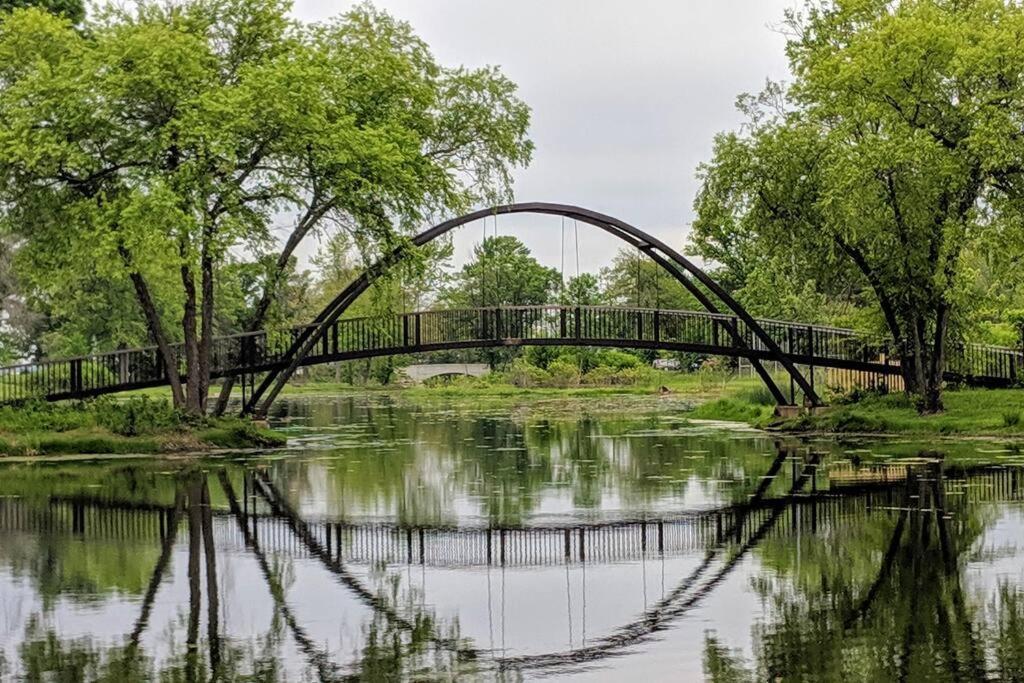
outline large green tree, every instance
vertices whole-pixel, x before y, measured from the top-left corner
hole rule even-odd
[[[963,257],[973,248],[1021,249],[1021,192],[1024,187],[1024,51],[1019,48],[1024,30],[1024,7],[1008,0],[839,0],[806,3],[804,11],[787,14],[787,50],[794,79],[790,87],[770,86],[762,96],[744,101],[749,120],[742,132],[717,136],[713,160],[701,168],[702,188],[697,199],[694,229],[701,252],[720,261],[752,248],[801,262],[799,271],[824,273],[837,267],[856,274],[858,286],[870,294],[889,334],[896,340],[907,390],[918,394],[922,411],[940,411],[943,368],[954,328],[965,307],[965,291],[972,274]]]
[[[5,227],[23,241],[19,254],[29,285],[58,300],[87,275],[128,282],[162,357],[176,403],[198,414],[206,409],[218,274],[239,257],[267,265],[244,326],[261,327],[299,243],[316,230],[348,230],[369,258],[396,247],[413,225],[509,193],[511,167],[528,162],[532,146],[525,137],[530,111],[515,95],[515,86],[493,68],[473,70],[440,66],[409,26],[365,4],[324,24],[305,25],[290,19],[286,0],[193,0],[183,3],[150,2],[101,8],[76,31],[68,21],[36,9],[16,10],[0,22],[0,199]],[[275,232],[283,216],[289,216],[282,241]],[[182,358],[171,345],[182,341]]]
[[[561,277],[556,269],[543,266],[532,255],[526,245],[513,236],[487,237],[481,244],[475,245],[472,258],[453,278],[440,294],[441,300],[449,306],[466,308],[479,307],[539,305],[549,303],[560,285]]]
[[[664,268],[636,250],[624,247],[616,253],[611,265],[602,269],[601,278],[605,302],[612,305],[681,310],[700,310],[701,306],[689,291]]]

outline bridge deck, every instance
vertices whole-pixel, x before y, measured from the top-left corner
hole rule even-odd
[[[350,318],[337,321],[303,363],[307,365],[378,356],[464,348],[531,345],[575,345],[655,349],[773,360],[763,343],[737,317],[703,312],[611,307],[536,306],[427,311],[370,318]],[[87,397],[167,384],[166,370],[156,346],[64,359],[46,360],[0,368],[0,403],[36,398],[55,400]],[[791,362],[809,366],[839,368],[862,374],[865,385],[880,385],[899,374],[899,358],[886,339],[846,329],[771,320],[758,321]],[[212,346],[211,373],[216,377],[259,373],[282,367],[288,347],[307,328],[300,327],[279,331],[264,331],[215,338]],[[946,378],[977,386],[1008,386],[1015,383],[1023,357],[1020,350],[967,343],[950,349],[946,363]]]

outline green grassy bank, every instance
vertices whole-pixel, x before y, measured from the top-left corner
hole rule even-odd
[[[526,397],[604,397],[618,395],[650,395],[662,393],[675,394],[702,402],[740,392],[755,391],[762,386],[758,378],[737,378],[719,373],[685,373],[649,370],[626,381],[612,381],[596,383],[569,383],[557,386],[545,384],[518,384],[506,381],[499,375],[482,378],[459,377],[427,385],[410,386],[370,384],[356,385],[342,382],[297,380],[285,385],[282,396],[334,395],[377,393],[392,393],[413,399],[480,397],[501,398]],[[125,395],[162,399],[169,399],[169,391],[165,386],[150,389],[138,390]],[[211,396],[217,396],[220,388],[214,385],[211,389]],[[241,398],[240,390],[236,387],[233,393],[233,398]]]
[[[792,432],[851,433],[970,436],[1024,436],[1024,389],[962,389],[946,391],[943,396],[946,411],[932,415],[919,415],[911,398],[903,394],[877,395],[868,394],[855,401],[837,401],[817,415],[804,415],[784,420],[775,417],[773,406],[762,395],[740,392],[705,403],[696,408],[693,415],[698,418],[742,421],[760,427]]]
[[[42,402],[0,407],[0,456],[74,454],[167,453],[205,451],[224,448],[259,448],[285,445],[285,439],[281,435],[237,417],[191,419],[172,409],[167,401],[141,396],[126,400],[100,399],[90,401],[50,404]]]

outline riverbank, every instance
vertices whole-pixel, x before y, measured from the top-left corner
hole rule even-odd
[[[911,398],[903,394],[867,395],[854,402],[833,404],[817,414],[781,419],[775,416],[773,406],[738,396],[727,396],[702,404],[695,409],[694,416],[700,418],[742,421],[757,427],[792,433],[881,434],[998,437],[1024,437],[1024,389],[964,389],[946,391],[943,396],[946,411],[932,415],[919,415]]]
[[[281,393],[281,397],[365,394],[392,394],[413,399],[469,399],[564,398],[611,397],[619,395],[645,396],[656,395],[672,395],[701,403],[729,396],[739,396],[745,400],[759,396],[763,400],[771,401],[771,396],[757,377],[736,377],[723,374],[685,373],[662,371],[650,371],[641,381],[625,384],[620,383],[580,384],[569,386],[519,386],[506,382],[484,381],[474,378],[460,378],[448,383],[406,386],[393,384],[354,385],[349,383],[326,381],[294,381],[286,385]],[[169,391],[165,386],[128,392],[125,396],[165,400],[169,398]],[[237,385],[231,396],[237,400],[242,397]],[[215,386],[211,388],[211,398],[218,395],[219,387]]]
[[[167,402],[146,397],[133,397],[127,400],[100,399],[92,401],[57,403],[34,403],[0,408],[0,457],[71,454],[149,454],[210,451],[217,449],[265,448],[285,446],[285,437],[268,429],[260,427],[249,420],[236,417],[189,419],[173,410]]]
[[[511,402],[592,398],[599,401],[614,401],[617,396],[636,397],[662,395],[680,400],[691,418],[740,422],[759,428],[791,433],[929,435],[996,437],[1024,437],[1024,389],[973,389],[951,390],[944,393],[946,412],[927,416],[920,416],[909,398],[900,393],[883,396],[867,394],[852,402],[835,402],[819,414],[780,419],[774,414],[775,404],[770,394],[757,377],[739,378],[718,374],[659,372],[646,381],[632,384],[587,385],[564,387],[524,387],[502,382],[458,381],[431,386],[355,385],[330,382],[296,382],[286,386],[281,396],[312,396],[378,393],[393,395],[416,401],[442,400],[495,405]],[[146,390],[143,396],[158,397],[166,395],[166,388]]]
[[[447,383],[432,385],[399,386],[395,385],[375,385],[357,386],[344,383],[322,382],[291,383],[284,388],[282,395],[315,395],[378,392],[398,394],[412,398],[467,398],[482,397],[486,398],[527,397],[604,397],[618,395],[676,394],[704,401],[761,391],[770,398],[759,379],[752,377],[738,378],[721,374],[684,373],[661,371],[653,371],[641,381],[626,383],[576,384],[566,386],[520,386],[505,382],[492,382],[463,378]]]

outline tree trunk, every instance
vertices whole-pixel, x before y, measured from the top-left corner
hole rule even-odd
[[[179,373],[178,359],[169,342],[160,319],[159,313],[153,300],[144,277],[134,267],[130,253],[124,246],[120,244],[119,251],[123,261],[129,269],[129,276],[136,294],[136,298],[143,312],[151,338],[158,348],[171,389],[173,405],[181,408],[184,404],[184,395]]]
[[[917,315],[908,323],[907,329],[913,337],[900,340],[901,354],[900,360],[905,392],[910,396],[915,397],[919,412],[923,414],[937,413],[943,410],[942,396],[948,328],[949,310],[947,305],[941,304],[935,312],[935,324],[932,338],[928,340],[923,316]]]
[[[197,299],[194,278],[190,268],[186,265],[182,265],[180,269],[185,296],[182,324],[184,335],[184,348],[186,364],[186,390],[185,411],[193,415],[203,415],[203,408],[201,394],[202,381],[200,375],[199,348],[196,325],[197,321]]]
[[[204,249],[201,265],[201,296],[201,334],[198,346],[198,361],[200,410],[205,415],[207,408],[211,370],[211,352],[213,333],[214,285],[213,262]]]
[[[946,304],[940,304],[936,317],[934,335],[929,366],[927,370],[926,384],[922,393],[921,413],[936,413],[944,410],[942,399],[942,389],[944,377],[946,342],[946,338],[948,330],[949,308]]]

